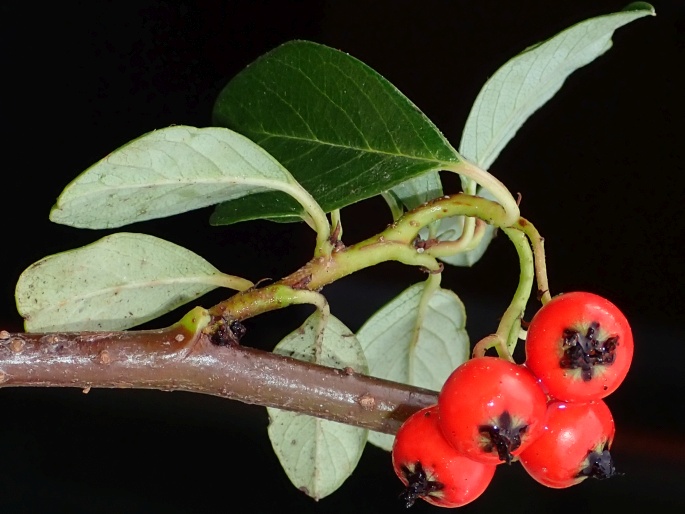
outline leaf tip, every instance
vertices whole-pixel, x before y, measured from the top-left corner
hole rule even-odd
[[[621,10],[625,12],[632,11],[648,11],[645,15],[656,16],[656,12],[654,6],[647,2],[639,1],[636,2],[632,2]]]

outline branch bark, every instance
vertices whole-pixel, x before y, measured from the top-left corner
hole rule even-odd
[[[186,391],[213,395],[248,403],[285,409],[386,433],[394,434],[408,416],[419,409],[437,403],[437,393],[356,373],[352,370],[328,368],[240,345],[220,346],[213,344],[208,334],[196,336],[182,326],[173,327],[152,331],[54,333],[18,333],[0,332],[0,387],[133,388]]]
[[[326,285],[351,273],[378,263],[393,260],[439,272],[443,267],[435,258],[446,251],[456,252],[455,241],[418,248],[415,244],[420,229],[442,218],[457,215],[473,216],[499,226],[505,226],[508,214],[499,203],[460,193],[435,199],[407,213],[381,233],[347,248],[338,238],[339,232],[331,238],[332,253],[316,257],[292,274],[270,285],[246,289],[207,310],[200,308],[195,318],[192,311],[172,327],[156,331],[23,333],[0,332],[0,387],[11,386],[101,388],[138,388],[186,391],[214,395],[249,403],[289,410],[386,433],[394,434],[413,412],[437,402],[436,392],[358,374],[351,370],[328,368],[236,344],[225,346],[221,334],[226,335],[232,323],[296,303],[294,292],[305,290],[317,292]]]

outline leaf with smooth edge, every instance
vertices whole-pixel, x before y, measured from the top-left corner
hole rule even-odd
[[[443,194],[442,186],[438,172],[429,172],[409,180],[391,189],[391,190],[402,202],[409,211],[430,200],[437,198]]]
[[[288,171],[263,149],[242,135],[220,127],[199,128],[184,126],[173,126],[146,134],[117,149],[81,174],[65,188],[49,215],[53,222],[84,228],[111,228],[145,220],[169,216],[272,189],[295,191],[302,190]],[[297,206],[296,213],[301,215],[303,208],[294,200]]]
[[[572,26],[552,38],[528,48],[510,60],[495,72],[486,83],[478,95],[469,115],[463,132],[459,150],[462,155],[482,168],[489,169],[501,151],[513,137],[526,120],[561,88],[566,78],[574,71],[588,64],[611,48],[613,32],[622,26],[642,17],[655,14],[654,8],[649,4],[637,1],[619,12],[589,19]]]
[[[29,266],[19,277],[15,294],[18,311],[25,320],[25,330],[31,332],[100,330],[124,330],[156,318],[218,287],[227,287],[240,290],[251,287],[251,281],[223,274],[200,256],[171,242],[144,234],[118,233],[103,238],[87,246],[46,257]]]
[[[295,486],[311,497],[318,500],[334,492],[354,470],[360,458],[367,439],[368,430],[300,414],[268,407],[270,421],[268,433],[274,449],[288,477]],[[339,368],[350,367],[358,372],[367,374],[368,370],[363,351],[353,333],[335,317],[329,315],[322,339],[316,340],[322,314],[318,310],[298,329],[287,336],[276,346],[274,352],[309,362]]]
[[[465,326],[466,315],[461,300],[451,291],[439,288],[433,291],[427,302],[422,300],[426,284],[421,283],[411,286],[374,314],[358,331],[357,336],[366,356],[371,376],[408,384],[438,391],[453,370],[469,358],[469,341]],[[387,450],[391,449],[393,437],[386,434],[369,432],[369,441]]]
[[[421,111],[389,82],[368,66],[343,52],[309,41],[293,41],[282,45],[261,57],[232,79],[219,96],[214,108],[214,123],[243,133],[262,146],[282,163],[327,212],[379,194],[409,179],[459,161],[460,157],[439,131]],[[295,204],[278,193],[270,192],[225,203],[218,207],[212,219],[213,224],[226,224],[252,217],[283,218],[292,214]]]

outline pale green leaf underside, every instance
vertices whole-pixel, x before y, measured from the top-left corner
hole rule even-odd
[[[639,18],[655,14],[652,6],[641,1],[629,6],[623,11],[586,20],[568,28],[550,39],[529,48],[510,60],[492,75],[478,95],[465,125],[459,149],[460,153],[484,169],[489,169],[501,151],[529,117],[552,97],[561,87],[568,76],[576,70],[588,64],[611,48],[612,44],[611,38],[615,30]]]
[[[301,327],[288,335],[276,345],[274,352],[282,355],[286,355],[300,360],[337,368],[350,367],[360,373],[367,373],[368,365],[363,350],[354,334],[341,322],[333,316],[329,315],[325,327],[322,344],[317,346],[316,335],[321,314],[317,309],[305,322]]]
[[[368,430],[300,414],[268,407],[270,421],[268,432],[274,450],[291,482],[298,488],[314,499],[324,498],[339,488],[355,469],[363,451],[367,438]],[[276,346],[274,352],[302,360],[336,368],[349,367],[360,373],[368,374],[368,368],[362,348],[353,333],[335,317],[329,316],[321,345],[317,344],[317,335],[321,314],[318,310],[298,329],[287,336]]]
[[[174,215],[267,190],[299,188],[289,172],[264,150],[245,137],[227,129],[218,127],[200,128],[185,126],[173,126],[146,134],[122,146],[85,171],[67,186],[58,199],[50,214],[51,221],[77,227],[96,229],[118,227],[135,222]]]
[[[129,233],[120,233],[105,237],[89,245],[73,250],[49,256],[33,264],[22,273],[16,287],[16,299],[18,311],[25,320],[25,330],[31,332],[99,330],[123,330],[151,320],[199,297],[212,289],[226,284],[226,276],[201,257],[180,246],[149,235]]]
[[[273,447],[287,475],[295,487],[316,500],[326,497],[339,488],[355,469],[363,451],[367,437],[367,430],[331,421],[309,417],[290,412],[269,408],[270,422],[268,432]]]
[[[439,289],[433,292],[423,313],[419,309],[425,285],[421,283],[411,286],[374,314],[359,330],[357,337],[364,350],[369,366],[369,375],[438,391],[451,372],[469,357],[469,341],[465,326],[466,318],[463,303],[451,290]],[[369,441],[386,449],[392,444],[392,437],[372,432],[369,436]]]
[[[441,181],[438,172],[432,171],[411,179],[391,189],[391,191],[404,205],[409,210],[413,209],[430,200],[437,198],[443,194]]]
[[[417,107],[383,77],[360,61],[340,51],[308,41],[291,41],[261,57],[236,76],[221,93],[214,108],[214,123],[243,133],[265,148],[282,163],[327,212],[379,194],[409,179],[458,161],[460,157],[439,131]],[[212,219],[212,223],[223,224],[255,217],[283,218],[291,214],[297,206],[277,193],[266,193],[248,198],[244,198],[219,206]]]

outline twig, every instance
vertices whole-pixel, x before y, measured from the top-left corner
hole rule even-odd
[[[214,395],[247,403],[286,409],[386,433],[395,433],[403,421],[416,410],[437,402],[437,393],[430,391],[361,375],[349,370],[324,367],[240,345],[218,346],[212,343],[209,335],[201,334],[193,341],[193,334],[182,327],[176,326],[162,330],[150,331],[58,333],[42,334],[0,332],[0,387],[25,387],[132,388],[183,391]]]

